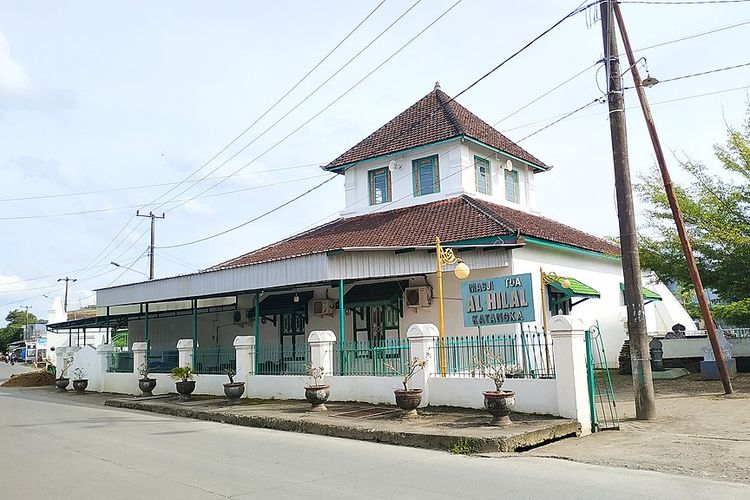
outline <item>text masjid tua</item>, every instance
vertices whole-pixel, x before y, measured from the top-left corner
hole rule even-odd
[[[474,325],[493,324],[511,322],[522,322],[530,320],[525,318],[520,308],[525,308],[529,306],[526,296],[526,292],[519,277],[512,277],[505,280],[505,285],[510,289],[506,291],[495,291],[494,281],[485,281],[469,283],[467,284],[470,295],[466,299],[466,313],[471,315],[471,320]],[[490,311],[502,311],[500,312],[488,312]],[[485,301],[481,300],[484,295]],[[517,309],[509,311],[502,310]]]

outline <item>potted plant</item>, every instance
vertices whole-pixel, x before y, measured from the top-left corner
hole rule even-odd
[[[88,384],[88,379],[85,378],[87,374],[83,369],[79,367],[73,370],[74,375],[75,377],[73,381],[73,387],[76,392],[80,393],[84,393],[86,388]]]
[[[403,389],[395,389],[394,393],[397,406],[404,412],[404,416],[410,417],[417,416],[417,409],[421,403],[423,389],[408,389],[408,381],[417,373],[425,368],[428,360],[419,358],[415,356],[408,360],[404,368],[400,370],[389,363],[385,363],[386,367],[399,374],[402,378]]]
[[[72,363],[73,359],[71,356],[64,356],[63,359],[63,364],[62,369],[59,377],[55,381],[55,385],[60,391],[65,391],[70,382],[69,378],[66,377],[66,374]]]
[[[157,383],[157,379],[149,377],[150,369],[147,362],[143,361],[139,367],[139,373],[141,377],[138,382],[139,388],[142,392],[141,397],[149,397],[153,396],[153,391]]]
[[[512,424],[509,416],[515,403],[515,393],[512,391],[505,391],[501,389],[506,377],[506,365],[502,357],[488,350],[486,350],[481,358],[475,361],[472,371],[473,376],[477,371],[481,377],[490,378],[495,385],[496,390],[483,392],[484,398],[484,407],[493,417],[491,424],[502,426]]]
[[[321,366],[316,367],[311,364],[306,366],[306,373],[309,378],[312,379],[313,384],[305,387],[305,397],[312,404],[310,411],[327,411],[325,404],[330,395],[330,385],[323,384],[324,378],[324,368]]]
[[[223,370],[229,379],[229,383],[223,384],[225,396],[230,400],[236,400],[240,398],[244,393],[245,389],[245,382],[234,382],[234,376],[236,376],[236,371],[232,368]]]
[[[187,365],[183,367],[176,367],[171,370],[170,375],[171,378],[176,381],[176,389],[180,396],[179,401],[185,401],[189,400],[191,395],[195,388],[195,381],[191,366]]]

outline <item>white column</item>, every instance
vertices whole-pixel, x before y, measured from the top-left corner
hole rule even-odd
[[[93,374],[89,374],[89,390],[104,392],[104,374],[109,370],[110,355],[114,350],[114,345],[110,344],[102,344],[96,347],[96,351],[99,356],[96,376]]]
[[[147,347],[147,342],[134,342],[132,345],[131,350],[133,353],[133,371],[140,379],[140,374],[139,370],[144,363],[146,363]]]
[[[590,434],[591,430],[591,416],[588,393],[588,383],[586,361],[585,330],[583,321],[577,317],[566,315],[558,315],[551,318],[549,326],[553,341],[557,394],[558,414],[563,417],[574,418],[580,423],[582,435]]]
[[[56,355],[55,361],[56,373],[56,378],[62,377],[62,372],[64,368],[68,354],[67,355],[68,346],[62,346],[55,349]],[[66,376],[68,375],[66,372]]]
[[[193,345],[194,347],[193,339],[181,339],[177,341],[178,359],[178,366],[183,367],[188,366],[193,367]]]
[[[319,331],[312,331],[307,338],[311,350],[310,355],[310,362],[313,367],[322,367],[324,376],[329,376],[333,375],[333,366],[334,346],[336,339],[334,332],[329,330],[323,330]]]
[[[236,382],[248,382],[248,377],[255,374],[255,361],[256,357],[255,344],[255,336],[236,336],[233,342],[236,352],[236,370],[237,374],[235,378]],[[248,395],[249,386],[244,394]]]
[[[414,375],[409,382],[409,389],[423,389],[421,405],[423,407],[429,405],[429,378],[433,376],[437,373],[437,361],[438,353],[435,349],[436,342],[439,337],[439,331],[436,325],[432,324],[412,324],[407,331],[407,337],[410,348],[410,358],[415,358],[427,360],[425,367]]]

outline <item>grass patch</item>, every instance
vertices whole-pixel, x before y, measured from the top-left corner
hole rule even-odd
[[[451,454],[464,455],[468,455],[477,453],[478,449],[475,443],[471,439],[463,437],[454,442],[453,444],[448,450]]]

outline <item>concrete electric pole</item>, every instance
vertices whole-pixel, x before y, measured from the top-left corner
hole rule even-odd
[[[68,302],[68,298],[69,282],[75,282],[78,280],[67,277],[56,280],[59,282],[64,281],[65,283],[64,304],[64,311],[67,312]]]
[[[646,330],[642,291],[640,262],[637,244],[637,238],[629,164],[627,137],[622,84],[613,14],[612,1],[608,0],[600,4],[604,52],[604,57],[607,79],[607,90],[617,206],[619,224],[625,300],[636,413],[636,419],[653,419],[656,415],[656,410],[649,352],[649,342]]]
[[[151,219],[151,224],[149,254],[149,280],[154,280],[155,261],[155,257],[154,253],[155,249],[155,223],[156,219],[164,219],[165,215],[164,213],[160,216],[155,215],[151,212],[148,214],[141,214],[137,211],[136,215],[140,217],[147,217]]]

